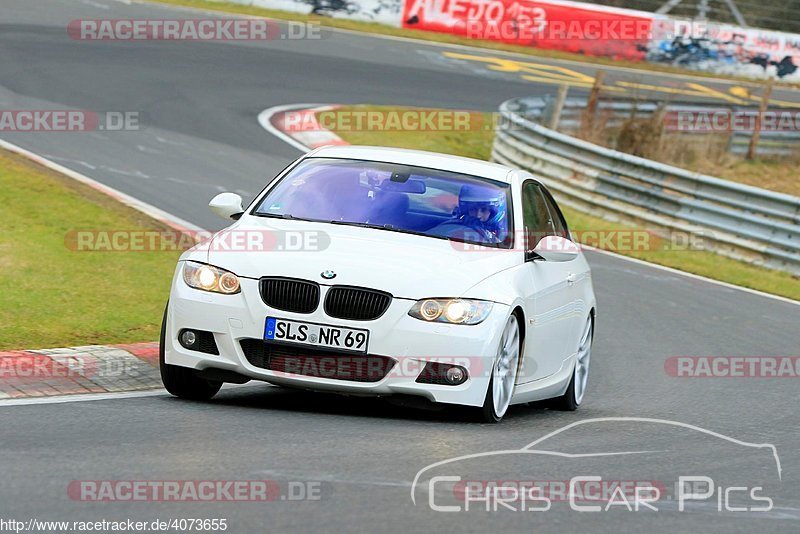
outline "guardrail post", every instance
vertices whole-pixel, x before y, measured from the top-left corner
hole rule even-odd
[[[770,78],[766,85],[755,121],[753,134],[750,140],[746,157],[747,160],[751,160],[755,158],[757,153],[757,148],[760,138],[763,115],[767,109],[772,90],[773,82],[772,78]]]
[[[594,82],[589,95],[586,109],[583,115],[581,129],[583,136],[590,136],[593,129],[597,111],[599,98],[605,75],[605,71],[597,70],[595,77]]]
[[[665,124],[665,120],[667,112],[667,106],[666,102],[659,102],[651,117],[651,123],[655,126],[654,133],[658,141],[658,151],[661,152],[664,141]]]
[[[557,130],[561,115],[568,92],[568,86],[566,85],[559,86],[555,101],[549,118],[548,128],[555,130]]]

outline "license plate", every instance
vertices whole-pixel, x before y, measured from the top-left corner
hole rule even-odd
[[[369,330],[356,329],[268,317],[265,324],[264,340],[280,343],[294,344],[347,351],[367,353]]]

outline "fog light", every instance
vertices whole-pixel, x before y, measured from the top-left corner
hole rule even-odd
[[[447,381],[451,384],[456,385],[461,383],[466,379],[466,374],[463,368],[455,366],[447,369],[445,376]]]
[[[182,345],[187,348],[193,348],[197,340],[197,337],[194,331],[188,330],[184,330],[180,336],[180,340]]]

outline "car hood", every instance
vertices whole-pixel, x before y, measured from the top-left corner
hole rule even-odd
[[[216,234],[212,240],[188,252],[183,258],[206,262],[231,271],[242,277],[259,278],[266,276],[281,276],[311,280],[323,284],[360,286],[386,291],[399,298],[452,297],[460,296],[478,283],[496,273],[520,264],[522,254],[514,251],[467,246],[447,240],[376,229],[312,222],[248,217],[242,221]],[[263,245],[234,247],[237,238],[241,243],[262,241]],[[330,280],[322,277],[323,271],[332,271],[336,276]]]

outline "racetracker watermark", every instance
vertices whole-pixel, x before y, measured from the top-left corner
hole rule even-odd
[[[102,358],[87,354],[52,357],[48,355],[21,352],[7,355],[0,355],[0,379],[29,379],[88,378],[105,378],[134,376],[141,374],[140,370],[143,363],[125,358]]]
[[[471,19],[466,21],[465,30],[467,37],[475,39],[532,41],[537,40],[575,41],[585,40],[644,41],[650,39],[652,23],[648,20],[618,19],[576,20],[555,20],[547,21],[544,17],[544,10],[540,8],[532,8],[532,18],[508,20],[491,20]]]
[[[540,41],[629,41],[644,43],[657,39],[662,40],[688,35],[702,35],[707,28],[704,22],[675,21],[671,23],[663,22],[654,26],[652,20],[645,18],[622,18],[610,16],[592,19],[553,20],[548,18],[546,10],[541,7],[515,3],[503,17],[501,2],[489,1],[476,6],[465,13],[468,18],[462,19],[458,12],[458,7],[454,7],[454,14],[460,19],[458,24],[463,24],[463,32],[470,38],[488,40],[519,41],[531,42]],[[459,2],[452,2],[457,6]]]
[[[516,123],[506,120],[500,113],[484,113],[460,110],[428,110],[424,109],[400,110],[356,110],[335,109],[310,113],[306,110],[286,112],[283,117],[283,132],[292,133],[325,130],[344,132],[376,131],[381,132],[447,132],[494,131],[503,123],[506,129],[517,128]]]
[[[291,21],[282,23],[264,19],[78,19],[70,22],[67,28],[68,35],[74,40],[103,41],[141,41],[154,40],[177,41],[259,41],[282,40],[318,40],[322,38],[321,27],[317,23]]]
[[[103,131],[138,131],[140,127],[140,117],[138,112],[124,111],[112,111],[101,113],[83,110],[16,110],[0,109],[0,132],[80,132]]]
[[[675,252],[708,250],[713,237],[712,232],[689,232],[675,231],[664,233],[642,230],[598,230],[570,231],[569,234],[556,232],[550,233],[519,231],[515,232],[511,248],[497,248],[480,244],[487,243],[486,232],[475,230],[465,227],[462,231],[453,233],[451,244],[458,251],[471,252],[526,251],[538,245],[546,250],[562,252],[582,249],[588,247],[617,252],[674,251]],[[507,234],[501,242],[508,243],[512,239]],[[457,199],[454,195],[452,203],[457,204]],[[499,239],[500,234],[492,233]],[[559,236],[565,239],[552,239]]]
[[[279,376],[307,376],[317,378],[357,380],[357,381],[376,382],[385,378],[391,379],[400,378],[429,383],[447,383],[447,370],[453,368],[458,368],[460,372],[456,386],[470,379],[487,378],[495,371],[491,359],[473,356],[396,356],[390,357],[365,354],[343,354],[335,356],[321,356],[313,351],[305,352],[301,350],[292,355],[283,356],[272,364],[271,371]],[[360,340],[350,334],[341,334],[334,332],[323,331],[318,334],[320,338],[329,337],[338,342],[337,347],[351,347]],[[299,332],[300,340],[312,343],[320,341],[314,333],[304,338],[305,332]]]
[[[217,232],[182,230],[75,230],[65,233],[64,244],[67,249],[77,252],[135,252],[184,251],[199,245],[207,245],[211,252],[321,252],[329,247],[333,238],[326,232],[313,230],[305,231],[287,231],[252,229],[228,229]],[[546,250],[564,252],[590,247],[616,252],[672,251],[676,252],[709,250],[707,243],[712,236],[710,232],[701,233],[673,232],[663,235],[648,231],[628,230],[607,230],[573,231],[562,239],[552,239],[557,236],[540,233],[515,232],[511,248],[499,248],[480,244],[488,243],[486,233],[465,227],[463,231],[452,234],[451,247],[460,252],[490,253],[529,250],[529,244],[538,245]],[[504,243],[511,241],[511,236],[505,236]],[[452,203],[457,205],[457,197],[453,196]]]
[[[198,245],[207,245],[209,252],[317,252],[327,249],[330,244],[330,237],[326,232],[316,231],[291,231],[240,229],[226,229],[218,232],[181,230],[71,230],[65,236],[64,242],[66,249],[77,252],[139,252],[184,251]]]
[[[323,484],[319,481],[234,480],[74,480],[67,486],[67,495],[72,501],[93,502],[264,502],[287,501],[319,501],[323,499]]]
[[[752,132],[757,128],[763,132],[800,132],[800,110],[770,110],[762,112],[754,110],[729,110],[711,109],[709,110],[674,110],[667,112],[664,118],[665,130],[679,132],[702,133]]]
[[[674,356],[667,359],[664,364],[664,370],[669,376],[679,378],[800,378],[800,356],[787,356],[781,357],[759,356]]]

